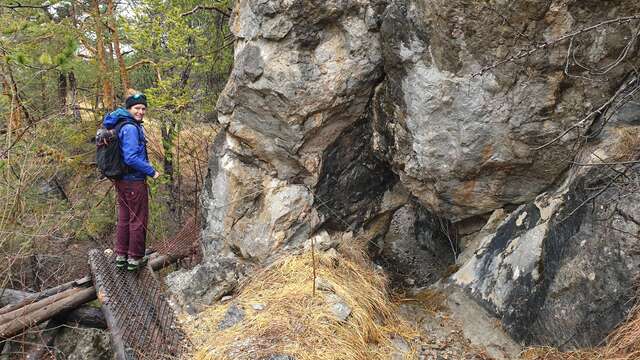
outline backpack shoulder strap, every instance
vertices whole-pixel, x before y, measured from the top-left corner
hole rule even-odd
[[[119,133],[122,127],[127,124],[131,124],[138,128],[138,126],[135,122],[128,119],[122,119],[121,121],[120,119],[114,128],[114,130],[115,134],[119,135]]]

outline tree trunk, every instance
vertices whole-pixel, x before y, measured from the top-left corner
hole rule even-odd
[[[115,6],[113,0],[107,0],[107,13],[108,19],[112,33],[112,38],[114,50],[118,63],[120,76],[122,87],[123,97],[129,87],[128,73],[127,72],[125,63],[121,52],[119,34],[117,26],[114,15]]]
[[[67,77],[64,72],[60,72],[58,78],[58,95],[60,110],[61,114],[67,115],[70,113],[69,108],[67,105],[68,91]]]
[[[41,95],[40,93],[41,98],[39,102],[39,109],[41,114],[46,114],[48,111],[49,106],[48,102],[49,100],[49,96],[46,85],[47,85],[46,77],[46,73],[44,72],[40,72],[39,81],[40,79],[40,89]],[[34,104],[34,107],[38,105]]]
[[[164,172],[169,176],[168,189],[171,196],[167,203],[168,207],[176,221],[180,221],[181,216],[180,189],[180,183],[179,164],[173,160],[179,160],[179,149],[174,142],[178,140],[180,129],[180,123],[177,119],[179,112],[183,109],[177,108],[172,113],[171,117],[165,120],[164,126],[162,128],[162,138],[164,154]],[[192,70],[193,56],[195,53],[195,40],[191,37],[187,37],[187,52],[189,56],[189,61],[186,66],[180,74],[180,79],[178,83],[179,89],[183,91],[186,87]]]
[[[8,62],[1,65],[0,77],[2,75],[3,93],[10,98],[10,116],[8,126],[8,130],[12,131],[22,126],[22,120],[26,119],[30,124],[31,120],[30,115],[21,98],[19,92],[17,85],[13,76],[12,70]]]
[[[99,74],[98,78],[102,86],[102,99],[104,107],[109,110],[113,109],[114,104],[113,99],[113,91],[110,79],[110,74],[108,66],[104,44],[103,26],[101,18],[98,0],[92,0],[92,7],[95,24],[96,42],[97,58],[99,69]]]
[[[25,306],[33,303],[40,300],[59,293],[74,287],[89,283],[91,280],[91,276],[87,276],[76,280],[61,284],[38,293],[34,293],[27,296],[17,302],[9,302],[4,306],[0,310],[0,315],[13,311]],[[3,292],[14,292],[15,297],[15,290],[5,289],[4,288]]]
[[[71,89],[68,92],[69,99],[67,102],[68,106],[71,110],[76,121],[81,120],[81,117],[78,104],[77,103],[77,81],[73,72],[71,70],[68,74],[68,87]]]
[[[164,155],[163,162],[164,175],[165,173],[168,177],[168,181],[167,185],[170,196],[167,200],[167,205],[169,210],[172,215],[172,221],[178,221],[176,210],[179,206],[177,202],[175,191],[174,157],[174,140],[176,136],[176,122],[173,118],[173,113],[171,116],[167,116],[164,120],[161,129],[162,142]]]

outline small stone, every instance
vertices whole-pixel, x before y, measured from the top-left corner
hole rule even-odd
[[[330,306],[331,311],[334,315],[339,321],[344,322],[348,318],[352,311],[352,309],[346,304],[342,298],[335,294],[331,293],[326,296],[326,299]]]
[[[410,351],[410,347],[403,337],[397,335],[393,335],[391,339],[392,342],[395,348],[399,351],[405,353]]]
[[[394,334],[391,338],[391,341],[396,351],[391,354],[391,360],[401,360],[405,359],[405,355],[410,352],[411,349],[409,345],[405,340],[405,339],[400,336]]]
[[[222,330],[226,329],[235,325],[244,319],[245,313],[241,307],[236,304],[231,304],[228,309],[222,321],[218,325],[218,330]]]
[[[289,355],[275,354],[273,355],[269,355],[268,357],[264,357],[259,360],[296,360],[295,357]]]
[[[224,303],[229,301],[233,299],[233,297],[229,295],[225,296],[223,296],[220,300],[221,303]]]
[[[316,289],[320,291],[334,292],[334,290],[333,286],[329,281],[322,277],[317,277],[315,281]]]
[[[259,311],[261,311],[265,309],[265,304],[257,303],[253,303],[255,304],[251,304],[251,306],[254,310]]]

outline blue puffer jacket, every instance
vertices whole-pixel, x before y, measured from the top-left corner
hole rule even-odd
[[[103,126],[107,129],[113,129],[120,120],[133,122],[139,125],[127,124],[121,127],[118,135],[125,163],[132,168],[133,172],[123,176],[122,180],[144,180],[147,176],[152,177],[155,172],[149,161],[146,146],[146,139],[142,125],[136,121],[128,111],[122,108],[118,109],[106,115],[103,121]]]

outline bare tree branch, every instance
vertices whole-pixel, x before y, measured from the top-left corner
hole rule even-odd
[[[7,4],[0,4],[0,7],[4,8],[13,9],[27,8],[28,9],[39,9],[46,10],[48,9],[50,5],[24,5],[19,2],[15,1],[11,2],[13,3]]]
[[[482,75],[488,71],[506,63],[513,62],[513,61],[527,57],[541,50],[554,46],[563,41],[603,26],[617,23],[621,24],[630,22],[634,20],[640,20],[640,14],[630,16],[622,17],[605,21],[599,23],[582,29],[565,35],[558,38],[538,45],[528,51],[521,50],[518,54],[503,60],[497,62],[489,66],[483,68],[479,71],[472,74],[472,77]]]
[[[182,18],[183,17],[191,15],[201,10],[212,10],[217,12],[221,14],[226,17],[227,17],[231,16],[229,14],[218,7],[214,5],[214,6],[197,5],[191,10],[184,13],[180,14]]]
[[[572,130],[578,127],[583,125],[590,119],[594,116],[599,116],[605,113],[606,109],[623,93],[627,90],[629,85],[633,84],[637,80],[635,77],[629,81],[625,80],[623,84],[616,92],[612,97],[597,109],[591,112],[581,120],[575,123],[560,134],[551,140],[544,144],[534,149],[535,150],[540,150],[556,142]]]

